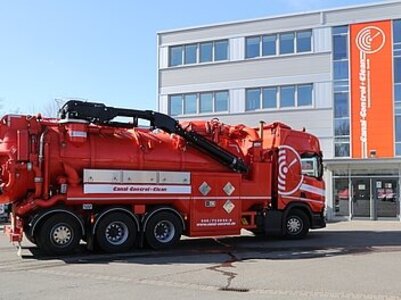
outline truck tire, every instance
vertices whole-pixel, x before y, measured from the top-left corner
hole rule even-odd
[[[29,234],[29,232],[28,231],[24,231],[24,235],[27,240],[31,243],[35,245],[37,245],[37,243],[33,236]]]
[[[182,233],[182,226],[181,221],[175,214],[168,212],[162,211],[152,216],[148,222],[146,227],[145,234],[146,241],[151,248],[156,249],[165,249],[171,247],[179,241]]]
[[[294,209],[290,210],[286,217],[284,227],[284,236],[288,239],[300,239],[304,238],[307,234],[309,230],[310,226],[310,222],[308,217],[307,216],[302,210],[297,209]]]
[[[96,230],[96,239],[99,246],[102,250],[109,253],[126,252],[132,248],[136,239],[138,229],[134,221],[131,217],[124,213],[120,212],[112,212],[100,219],[98,226]]]
[[[37,244],[45,253],[52,255],[64,255],[72,253],[78,246],[82,236],[80,225],[76,219],[72,216],[67,214],[53,214],[46,220],[43,223],[38,230],[37,234],[35,237]]]

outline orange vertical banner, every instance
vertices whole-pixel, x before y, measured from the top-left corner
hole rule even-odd
[[[391,21],[376,22],[350,25],[350,38],[351,88],[351,132],[352,154],[352,158],[366,158],[375,152],[377,157],[394,157],[394,116],[393,101],[392,38],[392,28]]]

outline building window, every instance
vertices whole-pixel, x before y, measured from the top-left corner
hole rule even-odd
[[[347,59],[348,57],[348,40],[347,42],[348,35],[342,34],[340,35],[334,35],[333,38],[333,59],[336,60]]]
[[[182,65],[183,61],[182,60],[182,54],[183,48],[182,46],[179,46],[175,47],[170,47],[170,51],[169,60],[170,61],[169,65],[172,66],[177,66]]]
[[[196,114],[197,112],[197,95],[195,94],[187,94],[185,95],[184,96],[184,114]]]
[[[277,55],[277,49],[279,50],[279,54],[288,54],[297,53],[312,52],[312,30],[304,30],[306,31],[291,32],[276,34],[271,34],[259,36],[253,36],[245,38],[246,49],[245,58],[253,58],[263,56],[272,56]]]
[[[394,66],[393,71],[394,69],[394,96],[395,118],[395,152],[396,156],[401,156],[401,20],[394,20],[393,23],[393,48]]]
[[[193,44],[191,45],[187,45],[185,46],[184,61],[185,64],[195,64],[197,61],[197,44]]]
[[[349,115],[349,104],[348,93],[344,92],[345,93],[334,93],[334,104],[335,102],[334,111],[334,117],[337,118],[341,118],[348,117]]]
[[[401,155],[401,115],[396,115],[395,118],[395,137],[396,151],[396,155],[399,156]]]
[[[308,106],[312,105],[312,97],[313,85],[311,84],[306,84],[304,85],[298,85],[297,94],[298,103],[296,104],[299,106]]]
[[[219,41],[214,41],[198,43],[177,46],[173,46],[169,48],[169,67],[184,65],[217,61],[221,61],[228,60],[229,56],[229,44],[228,40],[221,40]]]
[[[183,113],[183,108],[182,95],[173,95],[175,96],[170,96],[169,105],[169,110],[170,110],[169,114],[173,116],[180,115]]]
[[[296,33],[297,53],[306,52],[310,52],[311,50],[311,43],[312,33],[309,29],[308,31],[301,31]]]
[[[394,57],[394,82],[397,83],[401,83],[401,56],[397,57]]]
[[[280,47],[279,46],[280,52],[280,54],[287,54],[294,53],[294,41],[295,37],[294,33],[283,33],[279,35]]]
[[[226,40],[222,40],[224,41],[216,41],[215,44],[215,55],[214,60],[217,61],[227,60],[228,58],[228,41]]]
[[[200,46],[200,62],[211,62],[213,59],[213,44],[212,42],[209,42],[205,43],[201,43]]]
[[[348,177],[342,177],[338,178],[334,178],[334,211],[336,216],[349,216],[349,195],[350,197],[349,188],[349,182]]]
[[[273,109],[278,107],[282,108],[303,107],[312,106],[313,100],[313,84],[302,84],[298,85],[277,86],[258,88],[251,88],[246,90],[245,108],[247,112],[261,109]]]
[[[260,55],[260,37],[248,37],[250,38],[246,38],[246,58],[250,58],[259,57]]]
[[[401,102],[401,83],[395,83],[394,92],[394,100],[397,102]]]
[[[265,109],[272,108],[276,108],[277,106],[277,87],[270,87],[268,88],[263,88],[262,91],[262,108]]]
[[[335,121],[335,136],[349,136],[350,134],[350,128],[349,119],[347,118],[341,118],[343,119],[336,118]]]
[[[246,90],[246,103],[245,107],[246,111],[248,111],[255,110],[260,108],[260,90],[259,88],[257,89],[250,89]]]
[[[213,112],[213,93],[200,93],[200,113],[208,113]]]
[[[229,95],[228,91],[217,91],[215,92],[189,93],[187,94],[171,95],[169,97],[169,115],[173,116],[186,115],[219,112],[228,112]]]
[[[334,112],[334,153],[335,157],[350,157],[350,114],[349,107],[350,103],[349,98],[349,72],[348,49],[348,26],[332,27],[333,55],[333,90]]]
[[[214,96],[215,100],[215,112],[221,112],[228,111],[228,101],[229,95],[228,91],[224,91],[220,92],[216,92]]]
[[[333,79],[336,80],[342,80],[347,79],[349,78],[348,69],[348,60],[342,60],[338,61],[334,61],[333,69]]]
[[[284,87],[280,87],[280,107],[294,107],[295,105],[295,86],[282,86]]]
[[[335,157],[349,157],[350,155],[350,142],[349,138],[335,138]]]
[[[275,35],[267,35],[262,37],[262,54],[263,56],[267,56],[276,55],[277,41],[277,36]]]
[[[395,20],[393,23],[393,40],[395,44],[400,43],[401,43],[401,20]]]

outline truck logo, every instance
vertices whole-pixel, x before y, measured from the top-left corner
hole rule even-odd
[[[298,153],[291,147],[287,145],[283,145],[279,147],[278,170],[278,191],[280,195],[291,195],[299,189],[303,182],[301,159]]]

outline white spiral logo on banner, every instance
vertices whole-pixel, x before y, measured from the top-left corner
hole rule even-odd
[[[385,43],[385,35],[382,29],[376,26],[369,26],[364,28],[358,33],[358,34],[355,41],[357,46],[359,50],[367,54],[372,54],[377,52],[381,50],[383,47]]]

